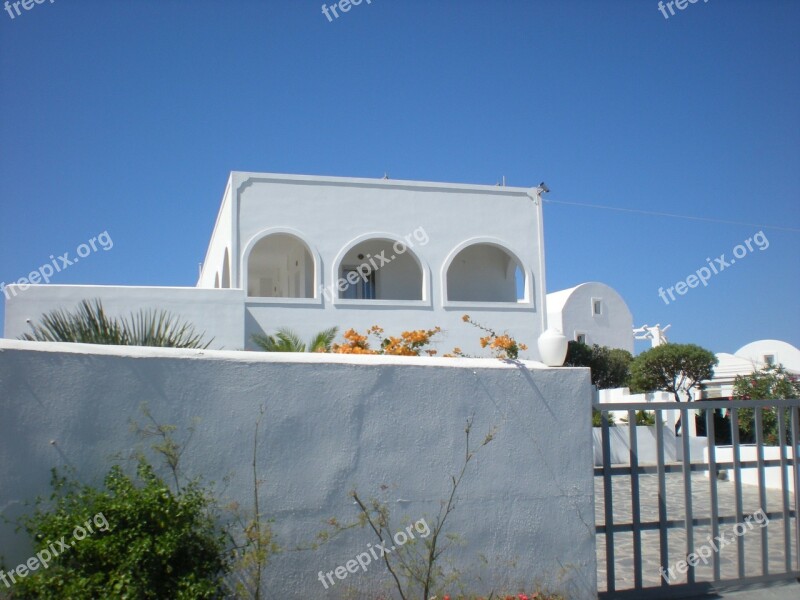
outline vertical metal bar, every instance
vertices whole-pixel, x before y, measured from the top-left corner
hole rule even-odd
[[[718,500],[717,477],[716,455],[715,438],[715,410],[706,410],[706,428],[708,444],[711,515],[711,535],[713,541],[719,536],[719,519]],[[720,581],[721,577],[719,555],[718,551],[712,554],[713,573],[714,581]]]
[[[694,554],[694,541],[692,499],[691,474],[690,440],[689,439],[691,429],[689,423],[689,410],[686,408],[681,408],[681,421],[683,425],[681,429],[683,453],[683,470],[685,510],[686,550],[686,556],[688,557]],[[695,582],[695,566],[689,563],[687,574],[687,583],[692,584]]]
[[[781,467],[781,484],[783,513],[785,572],[789,573],[792,569],[791,519],[790,512],[788,471],[786,445],[787,439],[787,435],[785,407],[782,406],[777,409],[778,413],[778,429]]]
[[[631,472],[630,479],[631,491],[633,548],[634,560],[634,581],[635,589],[642,589],[642,564],[640,503],[639,486],[638,457],[638,444],[636,420],[636,414],[634,410],[628,410],[628,417],[629,429],[630,463]]]
[[[791,407],[793,463],[794,479],[795,522],[795,532],[796,536],[795,543],[795,552],[797,568],[800,572],[800,457],[798,456],[800,449],[800,407],[793,402],[794,406]]]
[[[739,408],[731,408],[731,417],[732,443],[734,466],[736,520],[738,524],[743,522],[742,494],[740,449],[738,412]],[[738,564],[738,574],[739,578],[745,578],[744,555],[744,540],[743,536],[736,536],[737,542]]]
[[[658,489],[659,534],[661,568],[665,570],[669,569],[667,515],[666,498],[666,487],[664,461],[664,436],[663,432],[664,424],[661,410],[657,408],[655,411],[656,417],[657,455]],[[662,577],[661,585],[665,586],[669,585],[668,581]]]
[[[763,412],[764,408],[760,407],[755,407],[756,444],[758,467],[758,476],[759,498],[760,509],[763,514],[767,514],[766,485],[765,478],[764,455]],[[768,527],[765,526],[761,528],[761,550],[762,574],[766,576],[769,572],[768,555]]]
[[[601,414],[601,426],[603,457],[604,508],[605,514],[605,533],[606,555],[607,585],[607,592],[615,592],[615,578],[613,516],[613,505],[612,482],[610,470],[611,466],[610,438],[608,414],[607,410],[600,408]]]

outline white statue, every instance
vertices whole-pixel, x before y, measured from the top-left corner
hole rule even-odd
[[[651,347],[656,347],[668,343],[668,339],[664,333],[671,327],[671,323],[662,329],[659,323],[651,327],[646,324],[641,327],[633,329],[634,339],[639,340],[651,340]]]

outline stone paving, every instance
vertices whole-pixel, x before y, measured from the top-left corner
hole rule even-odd
[[[633,533],[614,533],[615,586],[617,590],[634,588]],[[642,531],[642,580],[645,587],[661,585],[659,531]],[[784,542],[784,520],[774,518],[766,525],[769,573],[786,572],[786,552]],[[614,523],[630,523],[632,518],[630,487],[630,477],[616,475],[612,478]],[[719,525],[719,535],[725,533],[729,543],[719,549],[719,555],[722,579],[734,579],[738,577],[737,544],[734,532],[735,522]],[[761,549],[762,545],[762,528],[754,521],[753,528],[743,534],[746,576],[762,575]],[[658,475],[640,475],[640,489],[641,521],[658,521]],[[684,519],[684,482],[682,473],[667,473],[666,478],[668,519]],[[710,483],[703,472],[692,473],[692,509],[694,518],[710,517]],[[668,529],[669,566],[673,567],[686,556],[686,532],[683,528]],[[719,515],[735,517],[735,484],[729,481],[717,481]],[[597,534],[598,586],[600,591],[607,590],[606,545],[605,535]],[[743,516],[752,515],[759,510],[758,486],[742,485]],[[595,511],[597,524],[604,524],[604,494],[602,477],[595,477]],[[782,493],[778,490],[767,490],[767,512],[783,511]],[[710,544],[711,526],[694,527],[695,551],[701,546]],[[790,558],[794,569],[799,569],[796,553],[796,520],[791,518],[790,535]],[[699,564],[695,570],[696,581],[713,581],[712,562],[710,558],[707,565]],[[686,583],[686,575],[675,573],[674,583]],[[790,508],[795,499],[791,493],[789,497]]]

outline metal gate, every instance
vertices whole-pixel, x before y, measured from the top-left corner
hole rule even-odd
[[[595,466],[597,515],[596,520],[599,598],[675,598],[781,580],[800,578],[800,507],[798,454],[800,439],[800,400],[742,401],[717,400],[692,402],[595,404],[593,409],[600,412],[601,466]],[[608,418],[611,411],[627,411],[627,423],[636,424],[638,411],[655,412],[655,426],[618,428]],[[689,419],[697,415],[697,428],[705,430],[706,438],[689,436]],[[682,424],[680,436],[664,421],[679,414]],[[740,425],[744,426],[745,435],[753,435],[753,444],[741,443]],[[665,461],[665,450],[675,450],[671,461]],[[776,446],[766,446],[766,441],[783,441]]]

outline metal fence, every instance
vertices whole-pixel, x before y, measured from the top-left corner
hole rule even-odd
[[[602,537],[605,543],[605,590],[600,592],[599,598],[672,598],[780,580],[800,578],[800,528],[797,523],[800,512],[800,469],[797,462],[800,437],[800,400],[740,401],[719,400],[687,403],[625,403],[595,404],[593,408],[601,413],[603,463],[595,469],[595,476],[602,479],[602,518],[595,519],[599,545]],[[637,411],[655,412],[656,461],[649,464],[640,463],[636,426],[629,426],[629,464],[611,464],[609,411],[627,411],[629,424],[635,424]],[[682,447],[682,461],[665,463],[665,411],[679,411],[683,426],[678,442]],[[690,454],[689,419],[699,412],[707,442],[707,450],[702,457]],[[744,535],[744,522],[752,523],[753,516],[745,513],[743,487],[751,499],[749,509],[756,505],[770,526],[760,523],[760,535],[754,531],[751,538]],[[747,432],[754,430],[755,460],[742,460],[741,425],[744,420]],[[657,491],[656,506],[643,518],[641,487],[643,478]],[[735,533],[735,561],[727,558],[732,548],[722,557],[721,542],[727,539],[727,530],[741,528],[742,534]],[[615,554],[615,537],[632,536],[632,553],[629,547],[624,557]],[[779,458],[765,459],[765,435],[779,442]],[[767,468],[780,469],[780,486],[767,489]],[[730,446],[718,446],[720,424],[730,428]],[[643,573],[643,555],[650,556],[649,565],[660,564],[657,582],[651,570]],[[728,498],[733,493],[733,506],[720,506],[720,485]],[[696,545],[699,529],[710,530],[709,542]],[[757,486],[741,482],[744,471],[757,477]],[[613,482],[628,478],[630,486],[630,497],[619,484],[616,490]],[[624,515],[615,514],[615,501],[625,505]],[[626,582],[619,586],[617,580],[623,569],[633,571],[622,577]],[[730,459],[717,460],[720,452],[729,455]],[[733,472],[729,481],[722,480],[726,472]],[[675,551],[676,533],[682,546]],[[673,553],[670,557],[670,533],[673,537]],[[670,498],[682,513],[667,504]],[[745,553],[746,543],[751,545],[751,553]],[[719,530],[723,525],[726,529],[721,539]],[[650,546],[643,544],[643,536],[648,538]],[[708,474],[708,482],[697,480],[702,477]]]

